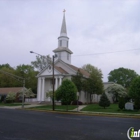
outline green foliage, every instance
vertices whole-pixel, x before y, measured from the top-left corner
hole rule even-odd
[[[140,99],[138,98],[139,99],[135,99],[134,102],[134,108],[136,109],[140,109]]]
[[[136,78],[135,78],[130,87],[129,94],[129,95],[133,100],[134,98],[134,105],[136,109],[140,109],[140,76]]]
[[[31,63],[33,67],[38,69],[38,71],[39,71],[43,70],[46,66],[52,62],[51,57],[49,55],[45,56],[41,56],[37,55],[36,57],[36,61],[32,61]]]
[[[15,87],[15,85],[16,85],[14,80],[13,77],[12,77],[8,75],[4,73],[7,72],[11,74],[14,74],[15,70],[7,64],[2,64],[4,65],[0,65],[0,87]]]
[[[131,85],[129,92],[129,96],[134,99],[135,99],[139,98],[140,100],[140,76],[136,78],[135,78]]]
[[[21,77],[25,78],[26,82],[25,84],[26,88],[31,88],[35,94],[37,91],[37,80],[36,76],[38,72],[34,71],[34,68],[30,65],[23,65],[25,64],[17,66],[15,71],[15,75],[17,75]],[[22,82],[18,82],[17,86],[20,86],[18,85],[22,86],[23,83]]]
[[[23,85],[23,81],[20,79],[14,77],[17,76],[20,77],[25,78],[25,86],[28,88],[32,88],[33,92],[36,93],[37,91],[37,80],[36,76],[38,72],[33,70],[35,69],[32,66],[28,65],[20,65],[15,68],[13,68],[8,64],[2,64],[4,65],[0,65],[0,87],[22,87]],[[8,73],[10,74],[5,74]],[[14,75],[16,76],[12,76],[13,75]]]
[[[16,93],[11,92],[10,91],[6,97],[6,102],[14,102],[16,98]]]
[[[113,94],[113,101],[116,102],[118,101],[119,97],[125,97],[127,94],[126,89],[121,85],[117,84],[113,84],[109,86],[106,90],[108,93]]]
[[[104,107],[105,110],[105,107],[109,107],[110,106],[110,102],[105,93],[104,92],[101,96],[99,103],[99,107],[100,106]]]
[[[76,75],[72,77],[72,81],[76,86],[79,93],[81,92],[82,88],[83,75],[81,73],[79,69],[77,72],[77,75]]]
[[[125,102],[126,104],[125,99],[124,97],[120,97],[119,100],[118,106],[121,110],[125,108]]]
[[[88,93],[90,94],[90,96],[91,97],[91,93],[92,94],[102,94],[103,92],[103,87],[102,74],[101,70],[89,64],[85,65],[82,67],[82,68],[89,73],[90,73],[90,74],[89,78],[88,78],[83,81],[83,85],[81,86],[83,86],[83,90]],[[90,99],[90,103],[91,102],[91,98]]]
[[[125,68],[117,68],[119,69],[115,69],[110,72],[108,77],[108,81],[110,82],[114,82],[121,85],[127,89],[129,89],[130,86],[132,81],[139,75],[133,70]]]
[[[67,79],[63,81],[61,86],[55,91],[56,98],[57,100],[61,100],[62,104],[68,104],[72,103],[70,102],[77,99],[76,98],[77,89],[73,82]]]

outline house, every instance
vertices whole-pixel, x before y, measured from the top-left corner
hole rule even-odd
[[[0,100],[3,101],[4,101],[6,97],[10,92],[15,93],[16,93],[17,97],[16,95],[16,99],[17,101],[21,101],[23,99],[19,98],[18,99],[18,95],[23,89],[23,87],[7,87],[3,88],[0,88]]]
[[[64,11],[62,23],[60,34],[60,35],[58,38],[58,47],[52,51],[57,55],[57,58],[54,59],[54,68],[55,90],[59,87],[64,79],[71,79],[73,75],[76,75],[78,70],[82,73],[85,78],[87,78],[89,77],[89,73],[80,68],[77,67],[71,64],[71,58],[73,53],[70,49],[69,44],[69,37],[67,36],[67,32],[65,16],[65,12]],[[52,65],[49,65],[41,71],[37,76],[38,80],[37,91],[37,101],[40,102],[50,101],[50,97],[47,97],[46,94],[47,92],[52,91],[53,87],[52,80],[53,76],[53,70]],[[79,100],[83,102],[89,102],[90,99],[89,94],[87,94],[82,91],[79,95]],[[100,99],[100,95],[92,95],[93,102],[98,102]],[[106,89],[107,84],[105,83],[104,84]]]

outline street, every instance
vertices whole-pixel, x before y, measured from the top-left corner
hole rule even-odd
[[[140,129],[140,119],[126,118],[109,117],[93,116],[78,115],[68,114],[51,113],[47,112],[41,112],[24,110],[8,109],[0,109],[0,140],[128,140],[127,135],[127,131],[130,127],[134,127],[136,130]]]

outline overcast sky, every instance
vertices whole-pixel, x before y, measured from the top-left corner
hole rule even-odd
[[[69,38],[69,49],[73,51],[72,58],[72,64],[78,67],[81,67],[85,64],[91,64],[102,70],[103,76],[104,76],[103,81],[106,82],[108,74],[111,70],[116,69],[120,67],[128,68],[134,70],[140,75],[140,0],[0,0],[0,64],[4,64],[9,63],[13,67],[22,64],[31,64],[31,61],[35,61],[35,55],[28,52],[32,51],[39,53],[43,55],[48,55],[52,56],[53,54],[52,50],[56,49],[58,45],[58,39],[60,32],[62,21],[63,13],[63,9],[66,9],[65,17],[66,15],[67,34]],[[115,52],[113,53],[107,53],[109,52]]]

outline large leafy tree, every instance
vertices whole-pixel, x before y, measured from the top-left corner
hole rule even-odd
[[[0,87],[15,87],[17,83],[16,84],[16,80],[14,80],[12,76],[10,76],[7,74],[6,73],[14,74],[15,70],[16,69],[12,68],[9,64],[3,64],[1,65],[0,66]]]
[[[37,55],[36,58],[36,60],[31,62],[32,66],[37,69],[39,70],[37,71],[39,71],[43,70],[46,66],[52,62],[51,57],[49,55],[45,56],[41,55],[43,56]]]
[[[135,78],[132,83],[130,87],[129,93],[130,97],[136,99],[136,98],[140,98],[140,76],[136,78]]]
[[[101,70],[89,64],[85,65],[82,67],[82,68],[90,74],[89,78],[85,79],[83,82],[83,90],[90,94],[90,103],[91,101],[91,95],[94,94],[102,94],[103,92],[103,87],[102,74]]]
[[[125,97],[127,94],[126,89],[121,85],[117,84],[113,84],[109,86],[106,90],[106,91],[114,96],[112,96],[113,102],[117,102],[118,101],[120,97]]]
[[[81,92],[82,88],[83,76],[81,72],[79,71],[81,70],[78,70],[76,76],[75,74],[72,78],[72,81],[76,86],[79,93]]]
[[[21,77],[25,78],[26,83],[25,84],[26,88],[31,88],[35,94],[37,91],[37,80],[36,76],[38,72],[34,70],[34,67],[30,65],[26,65],[22,64],[24,65],[18,65],[15,70],[15,75],[17,75]],[[19,84],[22,85],[22,84],[23,83]]]
[[[62,83],[62,84],[55,92],[56,96],[55,94],[57,100],[61,100],[62,104],[66,104],[67,105],[71,103],[71,101],[77,100],[76,99],[76,97],[77,89],[74,83],[71,81],[67,79],[65,79]]]
[[[0,70],[2,68],[6,68],[13,69],[8,63],[6,64],[1,64],[0,66]]]
[[[130,87],[129,94],[129,95],[133,100],[134,98],[135,106],[138,110],[139,108],[140,110],[140,76],[136,78],[135,78]]]
[[[127,89],[129,89],[130,86],[132,81],[139,75],[133,70],[125,68],[122,67],[122,68],[115,69],[111,71],[110,72],[108,77],[108,81],[110,82],[114,82],[121,85]]]

